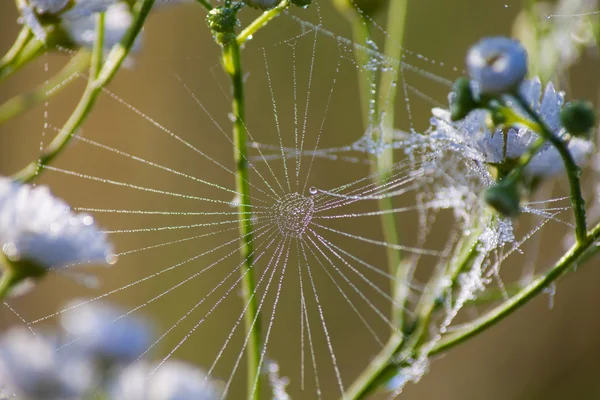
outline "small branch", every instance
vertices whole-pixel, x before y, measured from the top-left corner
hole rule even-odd
[[[0,76],[4,75],[2,72],[5,67],[13,62],[13,61],[18,55],[33,36],[28,26],[24,25],[17,37],[17,38],[11,47],[7,52],[0,60]]]
[[[10,99],[0,106],[0,125],[31,108],[57,94],[70,83],[73,76],[89,68],[91,56],[88,51],[82,49],[64,66],[59,73],[54,76],[47,82],[39,86],[29,93],[20,94]]]
[[[471,322],[463,326],[462,330],[454,332],[443,337],[427,354],[429,356],[435,355],[445,351],[461,343],[494,325],[518,309],[529,301],[560,277],[570,268],[574,266],[580,259],[594,244],[600,237],[600,224],[597,224],[586,236],[583,242],[576,243],[550,270],[539,277],[526,286],[518,293],[494,309]]]
[[[289,0],[282,0],[278,5],[271,9],[265,11],[257,18],[237,35],[237,44],[241,46],[262,28],[268,24],[272,20],[287,8],[291,5]]]
[[[0,82],[20,69],[41,54],[46,51],[45,44],[41,42],[31,35],[30,31],[28,28],[26,32],[21,31],[17,40],[13,46],[5,56],[0,61]]]

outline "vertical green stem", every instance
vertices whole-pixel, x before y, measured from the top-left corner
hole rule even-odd
[[[381,140],[386,145],[377,160],[377,169],[379,173],[380,179],[387,179],[394,164],[393,148],[390,146],[393,142],[396,92],[396,84],[401,66],[402,48],[404,36],[407,12],[408,0],[395,0],[390,2],[386,27],[387,33],[384,46],[384,54],[387,60],[397,60],[398,64],[396,68],[386,68],[381,74],[379,89],[379,99],[378,110],[381,114],[382,119],[380,129]],[[404,323],[404,306],[408,297],[410,265],[403,262],[403,255],[401,251],[388,249],[388,262],[391,272],[396,279],[392,288],[395,301],[392,315],[397,326],[402,330]],[[386,213],[381,215],[384,237],[387,242],[396,244],[400,242],[400,235],[396,222],[394,213]],[[379,209],[384,210],[393,209],[392,198],[379,199]]]
[[[245,124],[245,107],[244,86],[241,62],[240,47],[236,40],[232,40],[223,46],[223,65],[225,70],[230,77],[233,89],[232,111],[236,118],[233,124],[234,158],[236,169],[236,190],[240,195],[238,210],[241,215],[247,215],[252,212],[249,181],[249,172],[247,154],[247,134]],[[256,297],[252,295],[255,287],[254,276],[251,270],[253,265],[252,226],[251,218],[240,219],[239,226],[242,244],[241,257],[244,261],[244,267],[241,272],[243,277],[242,283],[243,297],[248,304],[245,320],[246,331],[249,338],[246,349],[247,365],[247,392],[248,399],[255,399],[259,392],[259,381],[256,377],[259,373],[260,351],[260,323],[257,308]]]
[[[369,52],[367,51],[370,47],[368,43],[370,39],[371,34],[368,22],[364,16],[357,12],[348,13],[352,28],[353,40],[362,47],[355,48],[354,54],[355,60],[358,66],[364,68],[358,70],[358,80],[362,115],[364,131],[366,132],[377,117],[377,113],[375,99],[376,75],[376,71],[366,68],[369,62],[370,58]]]

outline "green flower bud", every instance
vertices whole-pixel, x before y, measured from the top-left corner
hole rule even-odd
[[[235,38],[235,27],[240,23],[237,17],[238,7],[230,8],[222,6],[212,8],[207,15],[206,20],[209,27],[212,31],[215,39],[219,44],[223,45],[233,38]]]
[[[387,4],[387,0],[333,0],[333,3],[340,13],[345,14],[351,12],[358,12],[367,16],[371,16],[380,10],[384,8]]]
[[[464,119],[472,110],[476,109],[479,105],[475,98],[474,98],[469,78],[461,77],[454,83],[453,89],[454,97],[450,109],[452,122]]]
[[[560,113],[560,119],[563,126],[571,135],[583,137],[588,137],[590,132],[595,124],[596,115],[592,104],[585,101],[576,101],[567,103]]]
[[[520,213],[520,197],[518,183],[516,180],[508,178],[497,183],[484,191],[484,201],[490,206],[500,213],[503,216],[512,218],[517,217]]]

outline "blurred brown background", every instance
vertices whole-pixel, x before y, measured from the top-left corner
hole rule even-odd
[[[600,325],[597,259],[559,283],[553,310],[548,310],[548,298],[543,295],[495,327],[432,363],[431,370],[417,385],[409,384],[401,398],[462,400],[579,399],[600,399]],[[215,123],[229,133],[227,81],[218,64],[218,49],[207,30],[202,9],[192,4],[170,7],[152,15],[144,33],[143,48],[131,69],[122,70],[108,89],[226,167],[231,169],[231,146]],[[276,133],[265,68],[269,67],[285,144],[293,146],[293,52],[295,48],[299,115],[303,116],[315,32],[304,33],[299,23],[283,16],[249,42],[243,59],[247,73],[248,128],[258,142],[276,143]],[[510,34],[512,22],[520,8],[520,1],[423,0],[410,2],[405,48],[416,53],[407,55],[407,62],[450,81],[460,75],[467,47],[483,35]],[[105,94],[80,132],[87,138],[165,166],[230,188],[233,184],[232,176]],[[307,146],[314,146],[324,117],[324,129],[318,147],[348,144],[362,134],[355,78],[356,70],[349,53],[334,40],[319,34],[307,124]],[[34,321],[56,311],[70,298],[97,296],[187,259],[234,238],[232,231],[171,247],[124,256],[114,268],[89,270],[103,280],[100,288],[87,288],[64,276],[50,276],[33,293],[9,302],[26,321]],[[54,165],[67,170],[166,191],[229,201],[232,195],[76,141]],[[41,142],[46,144],[71,111],[85,82],[81,78],[57,97],[0,127],[0,174],[9,175],[37,156]],[[75,207],[176,211],[216,211],[226,207],[115,186],[49,171],[40,179]],[[346,385],[354,378],[377,349],[342,299],[331,300],[328,322]],[[298,391],[299,359],[298,288],[290,283],[278,312],[269,353],[281,363],[282,373],[292,378],[291,396],[298,399],[315,397]],[[240,312],[240,300],[231,295],[215,312],[213,320],[190,338],[175,356],[208,367]],[[210,271],[140,311],[155,322],[160,335],[224,277],[223,271]],[[109,299],[131,309],[190,276],[201,266],[187,265],[155,279],[109,295]],[[1,85],[0,102],[29,89],[52,76],[65,62],[67,55],[50,53]],[[207,222],[200,217],[105,214],[95,215],[100,224],[112,230],[169,226]],[[113,238],[120,252],[201,234],[207,229],[114,234]],[[364,175],[364,165],[339,163],[316,164],[308,185],[331,187]],[[596,100],[598,85],[597,63],[593,57],[585,57],[572,75],[570,96]],[[293,14],[316,23],[322,18],[324,29],[349,38],[349,27],[327,1],[322,1],[307,12],[295,10]],[[0,49],[7,50],[18,31],[13,3],[5,0],[0,7]],[[549,228],[544,233],[539,264],[546,265],[561,251],[563,229]],[[405,82],[444,104],[448,88],[409,71]],[[325,398],[335,398],[336,384],[324,344],[317,346]],[[431,104],[411,94],[410,103],[415,130],[427,128]],[[161,342],[155,357],[164,356],[201,317],[201,311]],[[224,380],[244,338],[238,334],[215,375]],[[405,101],[398,101],[398,128],[410,129]],[[1,308],[0,325],[4,327],[22,322],[6,308]],[[241,398],[243,380],[236,378],[230,398]],[[516,258],[502,268],[520,270],[524,257]],[[234,248],[205,257],[202,265],[208,265]],[[363,236],[377,236],[376,226],[361,226]],[[33,325],[35,329],[53,325],[55,317]],[[186,86],[210,112],[208,116],[186,90]],[[331,106],[325,110],[334,78]],[[368,254],[368,248],[356,247],[357,254]],[[251,18],[256,12],[246,10],[242,18]],[[387,303],[374,299],[375,304],[384,309]],[[322,294],[336,289],[325,284]],[[228,262],[237,266],[236,254]],[[203,306],[207,312],[215,298]],[[436,63],[419,59],[419,53]],[[386,326],[375,326],[383,335]],[[404,225],[410,233],[412,220]]]

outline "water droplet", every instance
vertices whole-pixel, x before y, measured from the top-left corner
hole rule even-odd
[[[310,187],[309,189],[309,193],[312,195],[316,195],[318,193],[318,189],[315,187]]]

